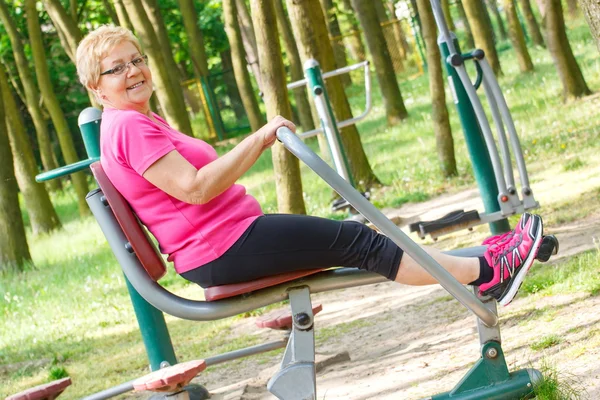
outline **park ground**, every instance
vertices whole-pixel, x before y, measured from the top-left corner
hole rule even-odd
[[[505,74],[500,80],[519,132],[534,191],[547,233],[555,233],[561,242],[560,254],[547,264],[535,264],[514,303],[500,310],[503,348],[511,369],[532,367],[555,372],[561,382],[570,383],[585,399],[600,399],[600,324],[598,314],[600,298],[600,157],[600,96],[596,94],[567,104],[562,103],[560,82],[546,49],[532,49],[536,72],[525,76],[518,73],[514,56],[509,49],[501,55]],[[79,218],[73,194],[68,185],[66,192],[52,197],[65,228],[49,236],[29,237],[35,268],[0,278],[0,398],[65,375],[72,376],[73,384],[60,398],[77,399],[148,373],[147,360],[121,272],[94,218]],[[318,360],[347,352],[350,359],[323,367],[318,374],[318,399],[417,399],[452,388],[479,356],[473,316],[439,287],[415,288],[387,283],[315,295],[325,309],[315,318]],[[373,191],[371,201],[404,226],[416,218],[430,219],[459,208],[478,208],[478,196],[457,117],[448,93],[447,101],[454,135],[459,175],[447,180],[440,175],[436,156],[427,79],[423,76],[400,81],[410,118],[393,127],[387,127],[381,99],[375,87],[373,112],[359,126],[362,141],[373,170],[386,185]],[[178,361],[192,360],[259,343],[275,334],[254,328],[254,314],[213,322],[199,323],[166,317]],[[278,351],[210,368],[196,379],[222,399],[268,399],[263,385],[282,354]],[[582,17],[571,23],[570,38],[590,88],[600,90],[600,64],[597,48]],[[265,154],[242,181],[267,212],[276,212],[274,184],[269,152]],[[305,167],[301,169],[308,214],[341,219],[330,211],[331,191]],[[483,225],[472,232],[461,231],[429,243],[445,250],[478,244],[490,233]],[[202,298],[201,290],[170,272],[160,283],[183,297]],[[357,114],[362,106],[362,87],[350,87],[357,100],[351,100]],[[122,398],[135,398],[141,395],[127,394]],[[518,215],[509,219],[514,226]]]

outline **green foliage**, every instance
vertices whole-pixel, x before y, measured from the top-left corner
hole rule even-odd
[[[583,400],[588,398],[584,387],[579,378],[569,372],[560,371],[554,366],[544,359],[540,368],[542,379],[538,382],[534,382],[534,388],[535,398],[539,400]]]
[[[578,157],[574,158],[569,160],[565,162],[564,166],[564,170],[567,171],[572,171],[580,169],[585,166],[587,164]]]
[[[57,380],[68,377],[69,375],[67,371],[64,367],[60,366],[52,366],[49,372],[48,377],[48,381],[50,382],[56,380]]]
[[[530,344],[530,348],[535,351],[543,350],[561,343],[563,339],[559,336],[554,334],[551,334],[543,337],[537,341]]]

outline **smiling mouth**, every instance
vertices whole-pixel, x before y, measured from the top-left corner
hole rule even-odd
[[[140,81],[142,82],[139,82],[127,88],[128,90],[135,89],[141,86],[145,81]]]

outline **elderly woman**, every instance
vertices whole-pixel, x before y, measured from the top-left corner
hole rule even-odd
[[[137,215],[159,242],[160,248],[183,277],[204,287],[234,283],[295,270],[341,266],[354,267],[375,272],[397,282],[413,285],[435,284],[435,280],[388,238],[357,222],[331,220],[301,215],[264,215],[259,204],[237,181],[276,140],[276,130],[283,125],[295,131],[294,123],[278,116],[239,143],[234,149],[220,157],[209,144],[178,132],[149,108],[149,101],[153,91],[152,76],[147,57],[130,31],[120,27],[103,26],[87,35],[77,49],[77,71],[83,85],[94,92],[104,107],[101,129],[101,163],[108,177],[130,204]],[[488,239],[485,255],[479,258],[452,257],[431,249],[426,250],[461,283],[479,286],[480,294],[492,296],[505,306],[512,300],[535,258],[542,238],[542,222],[540,216],[524,214],[515,230],[506,234]]]

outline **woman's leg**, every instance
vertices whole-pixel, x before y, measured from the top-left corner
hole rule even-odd
[[[480,276],[481,271],[479,258],[456,257],[445,254],[434,248],[422,246],[424,250],[456,279],[463,284],[468,284],[477,280]],[[404,254],[401,260],[399,269],[395,281],[399,283],[410,285],[426,285],[439,283],[432,276],[411,257],[407,254]]]

